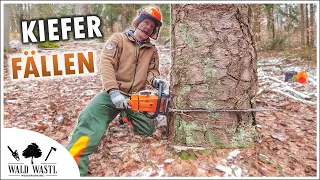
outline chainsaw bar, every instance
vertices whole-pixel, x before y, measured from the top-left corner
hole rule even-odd
[[[202,109],[169,109],[169,112],[182,112],[180,113],[189,112],[204,112],[208,113],[225,112],[251,112],[268,111],[276,111],[279,109],[274,108],[272,109],[204,109],[206,110]]]

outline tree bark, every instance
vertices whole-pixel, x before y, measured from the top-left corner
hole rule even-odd
[[[256,49],[251,28],[251,10],[249,5],[236,5],[228,4],[224,5],[212,4],[195,4],[189,5],[180,4],[176,5],[172,5],[172,45],[172,63],[170,92],[174,97],[172,106],[177,109],[238,109],[255,108],[255,102],[253,98],[256,94],[258,82],[257,73],[257,60]],[[253,127],[255,124],[255,113],[250,112],[240,113],[230,113],[222,112],[213,114],[199,113],[190,113],[186,114],[171,113],[169,119],[169,138],[179,144],[190,146],[242,147],[253,145],[256,137],[256,133]]]
[[[300,33],[301,39],[301,45],[304,46],[305,44],[305,23],[304,8],[304,4],[300,4],[300,10],[301,16],[300,27],[301,35]]]

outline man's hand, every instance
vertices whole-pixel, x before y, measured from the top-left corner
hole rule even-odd
[[[119,90],[113,90],[109,93],[110,95],[110,97],[112,102],[118,110],[119,109],[128,109],[128,103],[125,97],[123,97],[125,96],[121,94]]]
[[[158,78],[154,78],[152,82],[152,87],[157,88],[155,89],[159,89],[159,84],[162,83],[163,85],[163,90],[167,89],[166,88],[166,85],[164,81]]]

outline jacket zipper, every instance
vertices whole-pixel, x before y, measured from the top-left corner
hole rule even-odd
[[[131,86],[128,92],[129,94],[132,89],[135,79],[137,69],[138,65],[139,58],[140,54],[140,46],[138,46],[138,52],[136,58],[136,62],[135,67],[134,74]]]
[[[154,69],[156,69],[156,63],[155,58],[153,58],[153,62],[152,62],[154,66],[153,70]]]
[[[118,54],[119,48],[117,44],[115,53],[113,57],[114,59],[117,54]],[[120,58],[119,58],[117,63],[116,72],[118,71],[120,62]]]

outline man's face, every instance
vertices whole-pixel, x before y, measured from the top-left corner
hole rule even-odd
[[[155,27],[155,23],[151,20],[150,19],[146,19],[142,21],[138,26],[138,31],[139,29],[141,33],[140,34],[142,38],[142,39],[146,39],[150,36],[151,36],[153,32]]]

